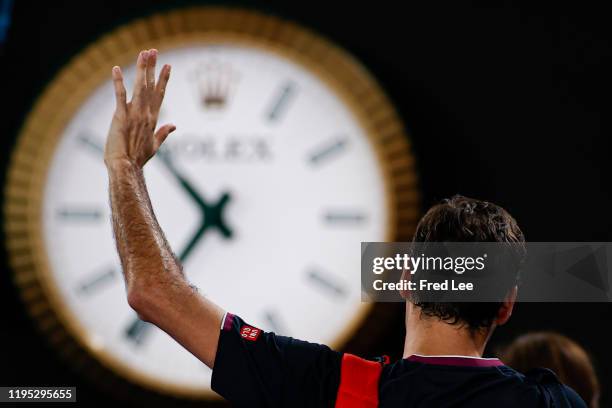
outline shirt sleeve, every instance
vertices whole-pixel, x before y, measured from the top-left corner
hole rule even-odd
[[[237,316],[227,313],[223,320],[212,376],[212,389],[235,406],[264,407],[334,407],[339,384],[342,354],[322,345],[303,341],[263,331],[246,323]]]

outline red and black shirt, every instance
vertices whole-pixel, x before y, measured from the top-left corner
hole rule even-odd
[[[266,332],[247,324],[237,316],[227,313],[223,320],[212,378],[212,388],[235,406],[264,407],[334,407],[342,408],[407,407],[519,407],[524,408],[552,406],[543,389],[497,359],[484,359],[448,356],[432,357],[415,355],[391,364],[385,364],[334,351],[328,347]],[[571,388],[564,387],[566,397],[572,407],[587,407]]]

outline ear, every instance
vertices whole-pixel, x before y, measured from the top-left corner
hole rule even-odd
[[[507,294],[498,312],[497,317],[495,321],[496,325],[502,325],[506,323],[510,318],[516,301],[518,288],[515,285]]]
[[[401,282],[408,281],[412,280],[411,279],[412,275],[409,268],[405,268],[402,272],[401,278]],[[400,289],[400,294],[403,299],[407,301],[409,300],[410,290],[408,289],[402,289],[401,291]]]

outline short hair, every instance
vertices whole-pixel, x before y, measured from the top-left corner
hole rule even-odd
[[[524,236],[515,219],[505,210],[501,207],[492,203],[462,196],[456,195],[430,208],[418,223],[413,242],[499,242],[512,244],[510,250],[515,252],[520,261],[524,259],[526,254],[524,242]],[[421,309],[421,313],[427,316],[435,317],[452,324],[466,324],[472,331],[491,326],[501,306],[503,299],[498,302],[422,302],[414,299],[413,303]],[[515,278],[507,280],[512,284],[506,289],[510,290],[518,281],[519,268],[517,266]]]
[[[578,344],[569,338],[560,334],[552,332],[535,332],[522,335],[516,339],[500,353],[500,357],[504,363],[520,372],[525,373],[532,369],[542,367],[548,368],[554,371],[562,382],[574,389],[591,408],[597,408],[600,391],[599,383],[595,370],[587,352]]]

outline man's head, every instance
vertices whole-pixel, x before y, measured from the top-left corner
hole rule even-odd
[[[516,252],[517,257],[522,260],[525,256],[524,237],[514,218],[502,208],[491,203],[457,195],[432,207],[423,217],[418,224],[413,241],[418,242],[495,242],[508,243],[512,251]],[[492,323],[504,324],[510,316],[514,299],[516,295],[516,279],[510,279],[511,284],[508,288],[508,296],[496,303],[440,302],[419,302],[415,303],[423,315],[440,319],[451,324],[464,324],[471,330],[477,330],[491,327]],[[518,267],[516,269],[514,278],[518,278]]]

